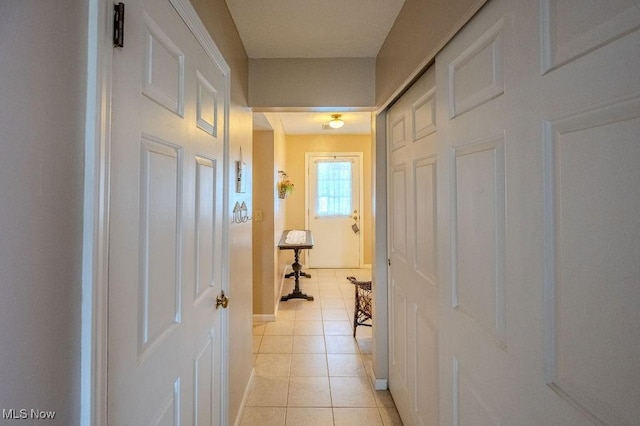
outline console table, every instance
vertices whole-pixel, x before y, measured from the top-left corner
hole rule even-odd
[[[287,243],[286,241],[289,230],[285,230],[282,235],[278,247],[281,250],[294,250],[294,262],[292,265],[292,272],[285,275],[286,278],[295,277],[295,285],[294,289],[290,294],[281,297],[280,301],[286,301],[290,299],[298,298],[313,301],[314,297],[301,292],[299,285],[299,280],[300,276],[311,278],[311,275],[301,271],[302,266],[299,262],[299,254],[300,250],[313,249],[313,238],[310,231],[306,229],[306,240],[302,243]]]

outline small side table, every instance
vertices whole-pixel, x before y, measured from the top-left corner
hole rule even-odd
[[[299,254],[300,250],[312,249],[314,244],[312,235],[310,231],[306,229],[306,240],[304,243],[296,244],[291,244],[286,242],[287,235],[290,230],[285,230],[282,235],[278,247],[281,250],[294,250],[294,262],[292,265],[292,272],[285,275],[286,278],[295,277],[295,285],[294,289],[290,294],[281,297],[280,301],[285,301],[296,298],[304,299],[309,301],[313,301],[314,297],[301,292],[299,285],[299,280],[300,276],[311,278],[310,274],[301,271],[302,266],[299,262]]]

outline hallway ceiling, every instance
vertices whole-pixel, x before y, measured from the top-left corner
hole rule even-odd
[[[226,0],[227,4],[247,53],[250,58],[308,58],[375,57],[383,43],[404,3],[404,0]]]
[[[333,134],[337,135],[352,134],[371,134],[371,112],[350,111],[352,112],[339,112],[342,116],[345,125],[338,129],[333,129],[327,126],[322,126],[331,119],[331,112],[288,112],[268,113],[278,118],[284,130],[287,135],[304,135]],[[254,113],[253,126],[254,130],[272,130],[272,126],[263,113]]]
[[[226,0],[228,6],[247,54],[251,58],[375,58],[405,2],[402,0]],[[368,134],[371,130],[371,112],[333,111],[316,113],[306,112],[290,112],[278,114],[285,132],[293,135],[316,134]],[[332,112],[342,113],[345,124],[341,129],[323,128],[322,124],[329,121]],[[254,114],[255,130],[265,129],[260,114]]]
[[[405,0],[225,0],[228,6],[248,56],[252,58],[319,58],[376,57],[382,45],[403,5]],[[371,126],[371,112],[333,111],[329,112],[279,112],[279,118],[287,134],[369,134]],[[345,124],[341,129],[323,128],[323,124],[329,121],[332,112],[342,113]],[[255,130],[265,129],[258,114],[254,114]]]

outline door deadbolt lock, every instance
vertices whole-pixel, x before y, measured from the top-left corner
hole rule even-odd
[[[224,309],[228,308],[229,300],[228,298],[222,290],[220,295],[216,297],[216,308],[217,310],[220,306]]]

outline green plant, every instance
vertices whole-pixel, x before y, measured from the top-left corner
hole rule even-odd
[[[294,185],[290,180],[286,179],[284,179],[278,183],[278,189],[280,197],[284,196],[286,197],[292,193],[294,189]]]

